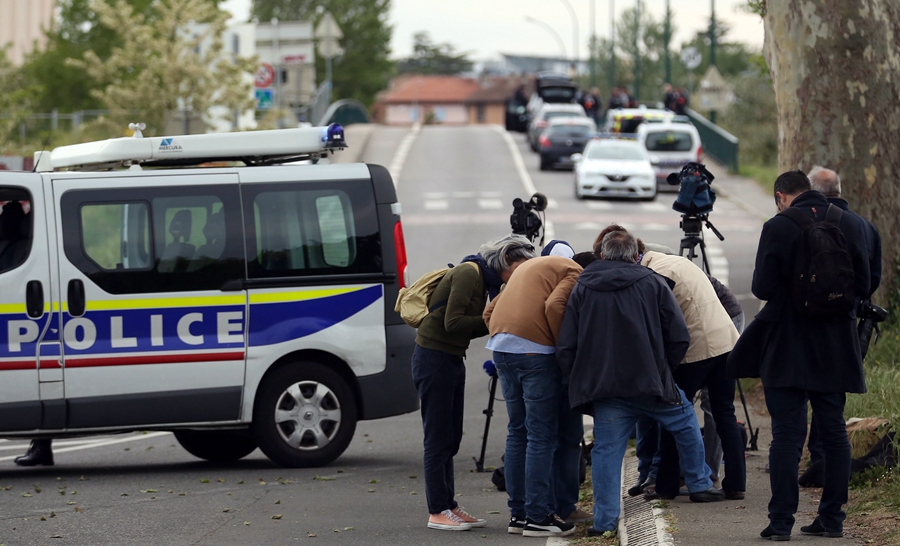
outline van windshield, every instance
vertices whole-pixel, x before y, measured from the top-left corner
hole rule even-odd
[[[587,152],[588,159],[609,160],[641,160],[645,159],[639,148],[631,146],[592,146]]]
[[[693,141],[692,136],[689,132],[667,131],[662,132],[648,132],[645,144],[648,151],[665,152],[675,152],[690,151],[693,146]]]

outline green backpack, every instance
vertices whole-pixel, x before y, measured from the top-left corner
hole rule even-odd
[[[411,285],[400,289],[394,309],[408,325],[418,328],[429,312],[446,305],[446,300],[429,307],[428,303],[434,290],[446,274],[453,267],[446,267],[425,273]],[[463,262],[474,266],[478,271],[478,265],[472,262]]]

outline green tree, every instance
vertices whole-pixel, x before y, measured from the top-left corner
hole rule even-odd
[[[7,56],[8,46],[0,49],[0,155],[22,153],[21,148],[25,143],[16,143],[18,124],[23,122],[32,109],[35,90],[26,77],[21,69],[13,65]]]
[[[414,35],[413,56],[397,62],[397,72],[434,75],[453,75],[472,70],[473,63],[467,57],[467,53],[456,53],[454,46],[448,43],[440,44],[433,44],[427,32],[419,32]]]
[[[104,87],[91,89],[91,94],[111,112],[104,122],[111,131],[122,131],[132,120],[147,123],[147,134],[159,134],[177,110],[189,109],[207,116],[212,106],[223,106],[230,112],[251,108],[249,75],[255,71],[255,59],[234,58],[223,53],[222,33],[228,16],[216,7],[216,2],[199,2],[191,0],[159,0],[153,4],[152,16],[146,16],[133,8],[124,0],[119,0],[114,7],[103,0],[91,0],[90,7],[99,17],[100,24],[116,31],[117,37],[108,57],[102,60],[93,50],[86,51],[83,59],[68,59],[69,66],[86,71],[96,82],[108,82]]]
[[[333,98],[352,98],[371,106],[377,93],[385,88],[393,70],[393,64],[389,59],[392,27],[387,23],[391,0],[252,0],[251,16],[261,21],[268,21],[274,18],[284,21],[302,21],[309,20],[317,24],[326,10],[331,12],[342,31],[343,37],[339,42],[344,51],[342,56],[334,60],[333,78]],[[317,81],[324,81],[325,64],[323,59],[317,55]]]

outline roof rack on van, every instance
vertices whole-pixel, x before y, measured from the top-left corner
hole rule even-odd
[[[35,163],[39,172],[45,172],[62,169],[69,170],[100,170],[139,165],[155,167],[190,166],[215,161],[241,161],[248,165],[261,165],[299,160],[325,158],[328,152],[346,148],[343,129],[339,124],[333,123],[325,127],[315,127],[227,133],[219,133],[147,138],[142,137],[140,124],[132,124],[132,129],[137,129],[133,137],[118,138],[59,147],[50,152],[35,152]]]

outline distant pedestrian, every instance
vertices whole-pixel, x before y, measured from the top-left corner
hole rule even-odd
[[[843,414],[847,392],[863,393],[866,389],[853,311],[812,316],[802,312],[795,273],[800,253],[809,243],[803,242],[801,225],[789,213],[817,222],[825,221],[831,207],[824,195],[811,189],[809,178],[799,170],[780,174],[773,185],[776,204],[780,213],[765,223],[760,237],[752,283],[753,294],[766,303],[750,327],[765,328],[768,332],[755,338],[762,339],[758,374],[764,386],[767,410],[771,416],[773,437],[769,455],[770,479],[772,494],[768,507],[770,524],[759,535],[772,540],[790,540],[799,501],[798,471],[801,445],[807,429],[806,404],[808,400],[816,417],[824,451],[825,469],[824,485],[815,522],[800,529],[805,534],[834,537],[842,537],[845,514],[841,506],[847,502],[850,473],[850,449]],[[851,214],[840,214],[839,227],[844,236],[853,270],[853,296],[864,297],[870,292],[869,268],[863,236]],[[733,353],[757,350],[740,342]]]
[[[636,239],[627,232],[612,232],[605,236],[600,246],[600,259],[585,268],[570,296],[557,343],[557,356],[561,370],[570,380],[570,405],[594,416],[594,446],[592,450],[592,474],[594,503],[594,519],[590,536],[616,530],[621,504],[621,465],[629,438],[640,416],[650,416],[675,435],[692,501],[703,502],[722,500],[722,492],[712,488],[697,420],[692,405],[675,383],[672,373],[687,351],[690,341],[688,329],[676,300],[665,280],[651,270],[637,264],[638,248]]]
[[[424,473],[427,504],[430,516],[427,527],[440,530],[460,531],[486,526],[486,520],[469,515],[458,506],[455,493],[453,458],[458,452],[463,433],[463,418],[466,370],[463,360],[470,341],[489,333],[481,315],[489,298],[496,297],[503,283],[507,281],[515,268],[536,255],[529,239],[519,235],[512,235],[482,246],[479,253],[465,257],[461,264],[451,269],[442,279],[433,292],[429,304],[432,308],[419,326],[411,366],[413,379],[420,397],[424,434]]]

